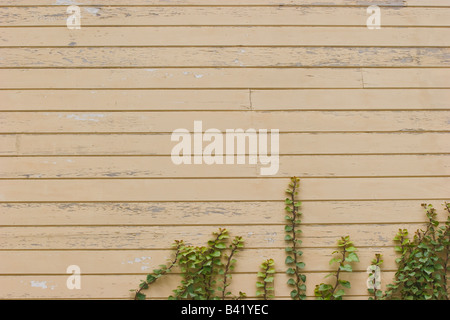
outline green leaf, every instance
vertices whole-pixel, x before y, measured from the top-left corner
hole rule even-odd
[[[295,262],[295,261],[291,256],[287,256],[285,260],[285,264],[291,264]]]
[[[287,282],[288,285],[296,285],[296,283],[294,279],[292,278],[290,278]]]
[[[327,284],[320,284],[317,289],[318,291],[322,292],[330,290],[333,288],[331,285]]]
[[[342,289],[341,289],[337,291],[333,296],[336,298],[340,298],[345,295],[345,291]]]
[[[291,298],[295,299],[293,298],[297,297],[298,293],[298,291],[296,290],[292,290],[290,293]]]
[[[351,288],[351,285],[349,281],[345,280],[339,280],[339,282],[343,287],[347,288]]]
[[[295,270],[292,268],[288,268],[286,271],[287,274],[295,274]]]
[[[225,249],[227,248],[226,244],[219,242],[221,243],[216,243],[215,246],[216,248],[221,249]]]
[[[136,296],[136,300],[144,300],[146,299],[146,295],[141,293],[137,293]]]
[[[339,267],[340,270],[348,272],[352,272],[352,268],[351,265],[347,264],[344,265]]]
[[[296,267],[302,269],[305,267],[305,263],[301,262],[297,262],[299,263],[296,263]]]
[[[359,259],[356,253],[352,252],[345,258],[345,261],[352,262],[359,262]]]
[[[286,232],[291,232],[293,229],[293,227],[289,225],[286,225],[284,229],[285,229]]]

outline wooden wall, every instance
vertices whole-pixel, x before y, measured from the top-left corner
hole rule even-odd
[[[348,299],[366,299],[366,269],[375,252],[385,254],[383,284],[391,279],[396,266],[392,239],[398,228],[416,229],[425,221],[420,203],[425,202],[438,206],[450,197],[450,0],[112,0],[0,0],[0,298],[103,298],[126,299],[146,273],[170,256],[170,245],[176,238],[202,245],[220,225],[245,238],[247,250],[240,254],[232,289],[254,296],[257,266],[267,257],[276,259],[276,298],[288,299],[289,293],[284,272],[284,190],[293,174],[302,178],[299,198],[303,201],[303,244],[309,297],[331,267],[327,264],[338,237],[349,234],[360,250],[361,262],[356,264]],[[276,176],[261,177],[258,165],[195,165],[175,166],[170,159],[170,133],[177,128],[192,128],[194,120],[202,120],[205,128],[280,128],[280,170]],[[148,293],[153,298],[166,298],[178,280],[176,273],[157,284]],[[379,31],[366,29],[367,5],[380,5],[383,25]],[[66,289],[66,267],[79,264],[82,274],[82,290]],[[66,7],[71,4],[81,5],[81,30],[66,29]]]

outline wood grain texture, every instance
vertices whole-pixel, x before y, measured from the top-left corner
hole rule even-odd
[[[247,68],[243,69],[227,68],[163,68],[129,69],[5,69],[1,70],[0,86],[5,89],[34,89],[38,88],[49,89],[57,89],[74,88],[78,89],[123,88],[212,88],[365,88],[450,88],[450,68],[422,68],[418,69],[404,68],[347,68],[343,69],[329,68]]]
[[[0,155],[53,155],[60,156],[67,155],[72,156],[99,155],[170,155],[173,147],[178,143],[170,141],[171,134],[14,134],[2,134],[0,138]],[[397,154],[412,153],[416,154],[431,153],[447,153],[450,148],[449,133],[405,133],[287,133],[279,135],[280,155],[322,154]],[[193,124],[187,124],[186,128],[193,126]]]
[[[171,255],[170,244],[176,239],[185,239],[189,244],[204,245],[218,227],[227,227],[232,235],[243,235],[247,249],[239,254],[232,292],[245,291],[253,298],[259,262],[269,257],[276,259],[276,299],[289,299],[289,288],[285,285],[284,192],[291,175],[301,176],[303,258],[306,264],[308,296],[312,299],[314,285],[321,282],[332,267],[327,263],[339,237],[350,234],[359,250],[361,262],[355,264],[348,299],[367,299],[366,269],[375,253],[384,254],[383,287],[391,280],[396,267],[393,237],[400,227],[411,231],[424,226],[426,218],[421,203],[432,203],[438,210],[441,222],[447,218],[441,204],[448,200],[450,134],[450,2],[446,0],[280,0],[3,0],[0,4],[0,229],[0,298],[36,299],[131,299],[128,289],[136,288],[144,275]],[[280,129],[280,169],[273,177],[260,176],[261,164],[226,165],[174,165],[170,158],[172,130],[179,128],[193,129],[194,120],[203,120],[203,129]],[[177,271],[151,287],[149,294],[154,299],[166,299],[180,279]],[[82,290],[66,290],[66,268],[73,263],[82,267]],[[66,29],[67,6],[71,4],[81,5],[81,30]],[[368,5],[380,5],[382,29],[370,31],[366,26]]]
[[[373,4],[389,6],[403,6],[408,4],[435,5],[444,5],[446,0],[358,0],[334,0],[330,1],[304,0],[300,3],[296,0],[133,0],[129,1],[123,0],[76,0],[72,4],[87,5],[91,6],[96,5],[100,6],[107,5],[135,5],[158,6],[165,5],[169,6],[184,5],[198,5],[202,6],[207,5],[230,5],[234,6],[247,5],[319,5],[326,5],[347,6],[354,5],[367,6]],[[1,5],[8,6],[28,6],[59,5],[61,6],[68,5],[68,1],[40,0],[4,0]]]
[[[133,0],[129,1],[123,0],[78,0],[73,2],[74,4],[85,5],[96,5],[100,6],[107,5],[144,5],[149,6],[172,5],[198,5],[202,6],[207,5],[232,5],[236,6],[245,5],[275,5],[318,6],[367,6],[371,5],[388,6],[449,6],[448,0],[329,0],[325,1],[311,0],[304,0],[300,2],[297,0]],[[40,0],[5,0],[1,2],[3,6],[22,6],[53,5],[68,5],[68,1]]]
[[[192,180],[186,179],[108,179],[46,180],[0,180],[0,201],[7,202],[40,201],[187,201],[263,201],[284,199],[284,192],[287,179],[262,179],[195,179],[195,188],[192,188]],[[368,200],[384,199],[388,200],[403,199],[444,199],[449,195],[446,186],[450,181],[449,177],[428,178],[332,178],[328,179],[312,178],[303,178],[301,200]]]
[[[450,90],[444,89],[335,89],[263,90],[234,89],[226,90],[178,90],[173,90],[17,90],[0,90],[0,110],[7,111],[71,110],[75,112],[84,111],[123,111],[131,110],[148,111],[225,111],[262,110],[267,111],[290,110],[415,110],[419,109],[434,110],[450,110]]]
[[[29,112],[25,113],[9,112],[0,112],[0,129],[2,133],[67,133],[76,132],[97,133],[108,132],[122,133],[131,132],[154,133],[170,133],[179,128],[187,127],[193,132],[193,121],[202,121],[204,130],[215,128],[224,132],[231,128],[252,128],[256,130],[270,128],[278,129],[282,132],[338,132],[405,131],[409,132],[416,131],[445,131],[449,129],[450,117],[450,111],[365,111],[361,112],[351,111],[321,111],[249,112],[178,112],[176,118],[172,112],[104,112],[100,113],[44,112]]]
[[[95,274],[147,274],[172,257],[173,251],[167,250],[149,250],[81,251],[35,251],[0,251],[0,258],[2,262],[0,269],[0,275],[18,275],[22,274],[37,275],[66,275],[65,270],[76,260],[84,275]],[[261,260],[272,258],[277,262],[275,266],[277,272],[283,273],[286,268],[282,262],[286,256],[284,249],[249,249],[244,254],[244,251],[237,255],[237,261],[235,273],[252,273],[258,271]],[[306,264],[304,272],[326,272],[334,269],[329,264],[331,253],[329,248],[310,248],[304,250],[303,260]],[[359,253],[360,263],[355,265],[354,272],[364,272],[376,253],[382,253],[384,258],[383,271],[394,271],[396,266],[395,260],[398,256],[391,247],[381,247],[363,251]],[[28,261],[33,261],[33,270],[29,269]],[[174,275],[181,271],[177,268],[173,270]]]
[[[30,47],[39,46],[50,47],[55,46],[72,48],[90,46],[94,47],[101,46],[162,46],[166,47],[177,46],[328,46],[370,47],[375,46],[398,47],[446,47],[450,46],[450,28],[435,28],[417,27],[412,28],[396,27],[384,27],[373,32],[365,27],[313,27],[229,26],[222,26],[207,27],[203,26],[163,27],[128,27],[91,27],[78,30],[70,30],[60,27],[0,28],[0,47],[18,47],[23,46]]]
[[[142,25],[146,26],[177,25],[265,25],[332,26],[366,26],[366,21],[369,16],[366,11],[366,7],[292,7],[288,6],[272,7],[259,7],[257,15],[253,7],[123,7],[106,7],[82,8],[82,26],[131,26]],[[66,12],[66,7],[0,7],[0,26],[66,26],[66,21],[69,16]],[[427,26],[446,27],[450,26],[450,22],[448,18],[450,14],[450,8],[388,8],[383,8],[383,26]]]
[[[199,48],[129,48],[125,51],[121,48],[110,48],[28,48],[24,49],[0,48],[0,68],[52,68],[134,67],[148,68],[157,67],[228,67],[233,68],[256,67],[398,67],[450,67],[450,48],[366,48],[362,47],[342,48],[329,47],[299,48],[248,47],[230,48],[205,47]]]
[[[20,298],[35,299],[78,299],[82,298],[89,299],[95,298],[112,299],[131,299],[133,294],[129,290],[137,287],[142,279],[143,275],[88,275],[82,276],[81,290],[69,290],[66,286],[67,276],[35,275],[31,276],[16,276],[0,277],[0,295],[8,299]],[[167,298],[180,282],[181,278],[174,274],[166,276],[165,281],[158,281],[146,292],[149,298]],[[234,293],[245,291],[250,299],[255,297],[256,290],[255,285],[256,279],[256,273],[249,274],[237,274],[233,276],[232,285],[228,288]],[[346,289],[348,295],[368,299],[366,283],[367,279],[367,272],[360,272],[349,275],[345,274],[342,279],[351,280],[353,289]],[[275,275],[275,292],[278,297],[289,299],[290,288],[286,286],[287,276],[279,273]],[[328,273],[306,273],[308,285],[306,292],[310,299],[314,296],[314,285],[331,279],[323,279]],[[393,272],[383,272],[383,287],[393,279]]]
[[[119,202],[110,203],[106,202],[90,203],[83,202],[41,203],[0,203],[1,212],[0,226],[82,226],[97,225],[136,226],[140,225],[155,226],[191,225],[195,226],[216,225],[231,225],[230,230],[234,232],[234,225],[263,225],[267,227],[271,225],[280,225],[284,223],[284,203],[282,200],[269,202],[248,202],[244,201],[236,202],[139,202],[135,203]],[[443,201],[422,199],[420,200],[393,200],[383,201],[379,200],[361,201],[303,201],[302,206],[302,221],[303,225],[314,224],[359,224],[424,223],[426,219],[421,203],[432,203],[437,210],[438,217],[441,221],[445,221],[445,213],[442,206]]]
[[[202,228],[195,226],[86,226],[31,227],[4,227],[0,238],[3,244],[3,249],[16,250],[71,249],[69,250],[92,249],[96,250],[103,249],[113,250],[122,249],[144,250],[153,249],[170,249],[174,239],[184,239],[187,244],[202,245],[212,237],[211,233],[217,230],[218,226],[210,226]],[[336,242],[343,235],[350,235],[356,246],[361,249],[365,247],[394,247],[393,239],[399,228],[406,228],[413,230],[424,227],[425,223],[420,224],[366,224],[344,225],[330,225],[322,224],[306,225],[302,227],[302,248],[328,248],[332,250],[336,247]],[[285,233],[283,225],[274,225],[270,227],[258,225],[246,225],[227,227],[235,234],[245,238],[247,248],[284,248],[286,244],[284,240]]]
[[[54,179],[87,178],[172,178],[183,177],[187,178],[214,177],[259,177],[258,166],[251,164],[231,166],[213,166],[205,164],[192,166],[174,166],[169,156],[148,156],[126,157],[122,156],[66,157],[0,157],[0,179],[15,179],[22,178],[33,179],[50,178]],[[279,172],[274,176],[289,178],[293,173],[300,177],[366,177],[389,176],[450,176],[450,155],[364,155],[302,156],[280,156]]]

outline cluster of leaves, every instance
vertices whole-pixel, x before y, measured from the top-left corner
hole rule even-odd
[[[436,217],[437,215],[436,210],[432,205],[422,204],[425,210],[428,221],[425,230],[418,229],[411,240],[408,235],[408,230],[401,228],[393,240],[399,244],[395,248],[396,251],[401,253],[401,257],[396,260],[398,267],[393,284],[388,284],[388,289],[382,298],[387,299],[418,300],[449,300],[449,294],[447,289],[450,240],[450,204],[445,203],[445,207],[449,215],[446,223],[442,227]]]
[[[298,193],[297,189],[299,185],[300,179],[296,177],[292,177],[288,189],[285,190],[289,197],[285,199],[285,210],[287,214],[284,219],[288,221],[285,227],[285,233],[286,231],[285,239],[290,245],[285,248],[287,255],[284,263],[289,267],[286,272],[289,277],[287,284],[293,287],[293,289],[290,293],[291,298],[295,300],[303,300],[307,298],[305,292],[306,290],[306,275],[302,274],[301,269],[305,268],[305,263],[300,261],[300,257],[304,254],[298,247],[303,242],[298,238],[302,231],[299,229],[301,213],[299,210],[301,206],[301,201],[296,201],[295,197]]]
[[[357,250],[354,246],[348,235],[338,240],[338,249],[331,254],[337,254],[338,256],[330,260],[330,265],[333,264],[338,263],[338,269],[334,272],[330,273],[327,277],[331,276],[335,276],[335,283],[334,285],[322,283],[318,285],[316,285],[314,293],[318,300],[342,300],[342,298],[345,294],[345,290],[340,288],[341,286],[345,288],[351,288],[351,285],[349,281],[340,279],[341,272],[352,272],[353,270],[351,264],[353,262],[359,262],[359,258],[357,254]]]
[[[274,284],[275,264],[273,259],[268,259],[261,264],[260,267],[262,271],[258,272],[257,276],[259,280],[256,283],[257,290],[256,292],[256,296],[261,298],[264,300],[272,299],[274,296]]]
[[[378,300],[382,298],[383,292],[379,289],[381,289],[381,283],[380,266],[383,264],[382,255],[377,253],[374,258],[371,262],[371,264],[368,269],[369,275],[367,285],[368,283],[368,291],[371,295],[371,297],[369,297],[369,300]]]
[[[149,288],[149,286],[159,278],[172,270],[175,266],[179,267],[182,277],[181,282],[175,290],[173,290],[173,295],[169,296],[169,300],[218,300],[228,298],[233,294],[226,289],[229,285],[232,277],[231,272],[235,267],[236,261],[235,256],[244,246],[244,241],[241,237],[237,236],[229,243],[229,234],[227,229],[219,229],[219,231],[213,233],[215,239],[209,240],[207,246],[188,246],[182,241],[175,241],[174,247],[176,248],[173,260],[167,265],[161,265],[159,269],[153,270],[152,274],[147,275],[146,281],[142,281],[138,290],[135,290],[135,300],[144,300],[147,296],[141,291]],[[245,293],[239,292],[239,296],[234,298],[239,299],[245,298]]]
[[[243,248],[243,241],[241,237],[237,237],[233,240],[231,245],[228,245],[229,234],[227,230],[220,228],[218,232],[213,233],[214,239],[208,241],[208,245],[200,247],[188,246],[181,247],[178,264],[183,278],[179,286],[173,291],[174,295],[168,298],[172,300],[216,300],[223,299],[227,296],[231,295],[231,292],[226,292],[231,276],[229,271],[233,269],[236,261],[233,257],[239,249]],[[222,275],[222,286],[217,285],[217,279]],[[226,256],[224,252],[228,247],[232,252]],[[222,261],[226,259],[226,264]]]
[[[183,241],[176,240],[173,245],[175,248],[175,252],[173,260],[169,261],[168,265],[159,265],[160,269],[154,269],[152,273],[147,275],[146,280],[142,280],[139,286],[139,290],[129,290],[135,292],[134,300],[146,300],[146,294],[141,291],[148,289],[150,284],[154,283],[156,280],[170,272],[176,264],[182,250],[185,246]]]

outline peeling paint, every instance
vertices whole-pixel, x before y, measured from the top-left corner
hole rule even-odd
[[[72,0],[57,0],[55,4],[53,5],[66,5],[68,6],[73,5],[77,5],[81,4],[76,1]]]
[[[86,11],[93,15],[98,16],[99,14],[97,13],[101,10],[98,8],[86,7],[88,8],[84,8]]]
[[[103,118],[104,116],[104,114],[85,114],[81,115],[71,114],[66,116],[67,119],[72,119],[82,121],[90,121],[99,122],[99,120],[95,118]]]

